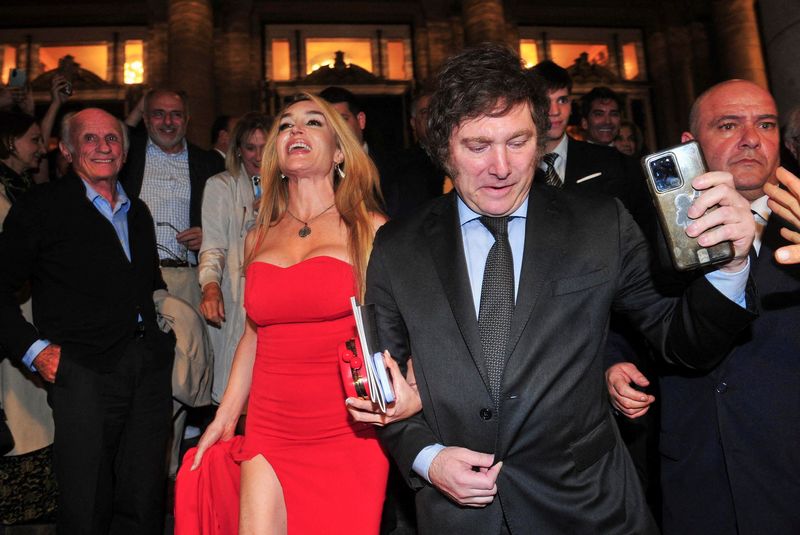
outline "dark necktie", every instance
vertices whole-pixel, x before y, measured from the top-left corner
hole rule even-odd
[[[495,408],[499,410],[499,394],[514,306],[514,273],[512,252],[508,237],[508,217],[497,218],[482,216],[480,220],[496,239],[489,252],[484,271],[478,319],[481,343],[490,385],[490,392],[495,403]]]
[[[554,164],[559,155],[556,153],[552,152],[544,155],[542,160],[546,167],[545,172],[545,181],[547,185],[558,187],[562,187],[562,181],[555,169]]]

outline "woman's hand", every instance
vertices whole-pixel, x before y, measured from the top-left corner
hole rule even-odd
[[[396,421],[405,419],[421,411],[422,405],[416,384],[413,368],[412,359],[408,359],[408,369],[406,377],[403,376],[395,360],[389,355],[388,351],[384,351],[383,356],[384,363],[391,375],[393,388],[396,400],[391,404],[387,405],[386,413],[381,412],[377,405],[368,400],[364,400],[357,398],[347,398],[346,402],[350,415],[357,421],[382,426],[389,424]]]
[[[225,312],[223,298],[219,284],[212,282],[204,286],[202,290],[202,300],[200,305],[200,309],[205,319],[210,323],[219,327],[225,319]]]
[[[198,442],[197,448],[191,468],[192,471],[200,466],[202,458],[206,450],[221,440],[224,441],[230,440],[234,435],[236,425],[236,421],[224,423],[217,417],[208,426]]]

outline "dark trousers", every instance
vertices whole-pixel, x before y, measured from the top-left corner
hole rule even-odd
[[[166,466],[166,449],[171,427],[171,367],[158,363],[142,339],[131,339],[114,369],[109,373],[100,373],[82,366],[63,353],[51,393],[55,426],[54,465],[59,491],[57,525],[59,534],[67,535],[98,534],[121,534],[154,535],[163,533]]]

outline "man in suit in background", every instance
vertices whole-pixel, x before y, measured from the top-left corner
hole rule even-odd
[[[546,141],[537,176],[538,181],[565,188],[618,197],[646,232],[653,226],[651,205],[638,162],[618,152],[614,148],[590,143],[572,138],[566,132],[572,110],[571,98],[572,80],[567,70],[548,60],[544,60],[529,70],[535,81],[544,87],[550,102],[548,114],[550,126],[545,135]]]
[[[664,534],[723,534],[800,533],[800,426],[797,422],[800,398],[797,380],[800,375],[800,267],[779,265],[772,256],[776,248],[789,244],[778,232],[786,223],[768,209],[764,186],[776,183],[780,141],[776,103],[768,92],[749,81],[731,80],[712,87],[695,100],[690,117],[690,131],[683,134],[682,141],[698,140],[711,170],[732,173],[737,190],[749,201],[757,229],[750,269],[758,289],[761,315],[737,340],[736,345],[716,367],[707,372],[691,372],[667,366],[660,375],[661,413],[660,444]],[[607,374],[608,388],[616,408],[633,418],[643,414],[653,399],[632,388],[632,384],[642,384],[645,378],[632,363],[612,365]]]
[[[320,92],[319,96],[332,105],[334,109],[338,111],[366,153],[370,156],[380,175],[380,187],[384,202],[384,209],[390,217],[395,215],[399,199],[399,191],[396,184],[389,178],[393,165],[392,160],[388,153],[368,144],[365,138],[365,130],[367,126],[367,116],[359,99],[350,91],[342,87],[330,86]]]
[[[622,100],[619,95],[608,87],[600,86],[594,88],[581,98],[581,127],[585,133],[587,142],[603,146],[611,146],[619,133],[622,116],[621,112]]]
[[[212,154],[216,156],[224,166],[231,137],[234,129],[237,122],[238,118],[227,115],[220,115],[213,122],[211,130]]]
[[[7,218],[0,240],[0,344],[49,383],[55,426],[54,461],[59,493],[57,525],[61,534],[159,534],[163,532],[166,445],[170,430],[171,376],[175,338],[158,330],[152,292],[165,287],[159,272],[152,220],[145,204],[129,197],[116,179],[128,149],[124,126],[114,117],[99,109],[86,109],[66,121],[60,149],[75,173],[35,190],[15,204]],[[34,325],[24,321],[14,295],[29,280],[32,286]]]
[[[443,194],[445,178],[445,173],[438,165],[433,162],[425,148],[427,133],[428,104],[430,99],[430,90],[423,89],[415,98],[411,107],[410,125],[416,141],[413,146],[400,151],[394,155],[395,165],[391,166],[386,177],[382,177],[384,182],[392,184],[391,188],[397,193],[396,198],[389,215],[393,218],[403,217],[412,214],[428,201]]]
[[[706,174],[698,186],[707,191],[690,210],[696,217],[717,201],[724,207],[697,220],[688,230],[706,243],[733,237],[738,252],[735,260],[692,286],[681,299],[668,299],[656,292],[649,277],[647,246],[628,213],[613,199],[583,196],[532,183],[546,131],[547,98],[530,82],[516,53],[492,44],[462,52],[446,62],[431,100],[428,127],[430,147],[454,180],[455,192],[434,201],[408,219],[389,222],[378,231],[368,269],[366,302],[375,304],[380,342],[399,360],[412,356],[423,412],[380,429],[379,436],[411,485],[417,488],[416,501],[420,532],[495,535],[503,533],[656,533],[632,465],[619,437],[603,394],[603,350],[610,309],[625,313],[671,361],[694,367],[712,366],[753,315],[715,288],[715,284],[740,303],[745,300],[747,253],[755,231],[747,203],[734,191],[729,174]],[[722,222],[717,232],[706,230]]]

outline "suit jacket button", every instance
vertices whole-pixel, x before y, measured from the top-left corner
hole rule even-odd
[[[480,417],[484,420],[490,420],[492,417],[492,412],[490,409],[486,408],[482,408],[480,411]]]
[[[728,386],[726,382],[721,382],[716,388],[716,392],[722,394],[723,394],[728,390]]]

